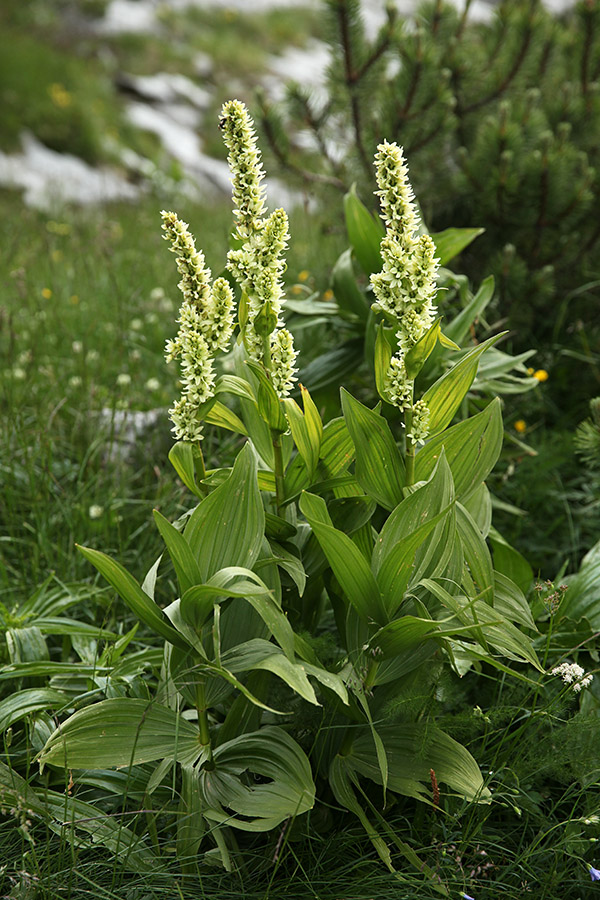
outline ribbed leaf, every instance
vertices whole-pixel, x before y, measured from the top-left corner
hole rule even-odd
[[[236,433],[247,435],[248,431],[243,421],[225,405],[218,401],[216,401],[210,411],[205,417],[205,421],[210,424],[221,427]]]
[[[309,478],[312,480],[319,460],[323,428],[320,416],[307,390],[301,385],[304,408],[304,413],[294,399],[288,398],[283,401],[292,436],[300,454],[305,463]]]
[[[60,691],[44,688],[32,688],[14,692],[0,702],[0,731],[4,732],[16,722],[24,718],[31,713],[51,709],[58,709],[72,704],[72,698]]]
[[[40,755],[40,762],[78,769],[98,769],[133,765],[174,757],[183,764],[191,765],[201,754],[198,729],[174,711],[158,703],[132,699],[109,699],[80,710],[62,724],[50,737]]]
[[[484,228],[456,228],[452,227],[431,235],[436,247],[436,254],[440,261],[440,265],[444,266],[484,232]]]
[[[190,517],[184,535],[199,565],[203,581],[207,581],[216,572],[228,566],[239,566],[250,569],[259,554],[264,532],[264,511],[258,487],[256,464],[250,445],[246,444],[238,455],[232,471],[227,480],[202,501]]]
[[[486,349],[494,344],[505,333],[500,333],[475,347],[463,356],[461,360],[437,380],[423,395],[423,400],[427,405],[430,413],[429,422],[429,434],[434,435],[444,430],[449,424],[474,380],[477,371],[479,358]]]
[[[305,813],[314,806],[315,790],[309,761],[301,748],[285,731],[269,725],[256,732],[242,735],[219,746],[214,751],[213,768],[205,768],[200,771],[199,785],[206,808],[205,818],[246,831],[261,832],[271,830],[285,820]]]
[[[259,383],[257,402],[258,409],[261,415],[271,430],[280,433],[287,431],[287,423],[284,415],[281,401],[275,390],[263,365],[252,360],[246,360],[246,364],[251,370]]]
[[[157,527],[161,534],[173,563],[182,594],[194,585],[202,584],[202,576],[196,559],[186,539],[157,509],[153,513]]]
[[[386,750],[388,762],[388,784],[390,789],[399,793],[419,798],[426,796],[431,789],[431,768],[435,772],[438,782],[447,785],[452,792],[471,800],[488,803],[492,796],[484,786],[483,779],[476,761],[465,747],[443,732],[430,722],[422,723],[404,722],[398,725],[380,726],[378,730]],[[353,743],[348,762],[354,769],[377,783],[381,783],[381,774],[372,750],[370,736],[364,731]]]
[[[202,497],[202,492],[196,480],[196,476],[194,462],[194,449],[192,444],[180,441],[174,444],[169,453],[169,459],[180,479],[187,488],[198,497]]]
[[[475,295],[452,321],[445,326],[445,331],[446,335],[457,343],[462,342],[469,332],[470,327],[486,308],[493,297],[494,289],[494,277],[489,275],[481,284],[479,289]]]
[[[534,576],[532,567],[519,551],[512,547],[496,529],[491,527],[489,531],[489,540],[492,548],[494,561],[494,568],[515,583],[521,591],[528,591]]]
[[[82,554],[89,560],[111,585],[136,616],[169,642],[183,649],[187,649],[188,645],[174,628],[165,621],[162,610],[142,589],[137,581],[118,563],[103,553],[99,551],[77,545]]]
[[[334,266],[331,277],[331,285],[336,299],[340,308],[357,316],[361,321],[366,322],[368,315],[369,307],[364,294],[358,287],[352,264],[351,249],[347,249],[340,256]]]
[[[483,411],[460,423],[431,439],[416,456],[415,468],[416,480],[427,480],[434,468],[443,446],[453,477],[457,499],[463,500],[483,482],[492,470],[499,456],[503,439],[503,432],[500,401],[497,397]]]
[[[464,558],[469,568],[469,572],[474,584],[478,599],[484,600],[491,605],[493,600],[493,589],[494,585],[492,561],[489,551],[484,539],[475,522],[466,509],[459,502],[456,507],[457,511],[457,527],[463,547]]]
[[[324,499],[305,492],[301,495],[300,508],[311,526],[336,578],[349,601],[364,621],[372,619],[383,624],[387,619],[377,584],[367,562],[359,549],[347,535],[332,526]]]
[[[384,230],[380,221],[372,216],[357,196],[355,186],[353,186],[350,192],[344,196],[344,207],[346,226],[350,243],[357,259],[365,274],[369,275],[382,269],[382,261],[380,253],[380,244],[384,234]]]
[[[381,415],[363,405],[342,388],[341,397],[345,421],[355,446],[356,460],[355,474],[357,480],[366,493],[388,510],[393,509],[403,498],[402,488],[405,482],[405,469],[403,460],[394,440],[387,422]]]
[[[278,605],[269,589],[255,573],[241,567],[228,567],[216,573],[206,584],[190,588],[181,599],[181,612],[185,620],[196,628],[200,628],[212,610],[214,604],[229,597],[238,597],[246,600],[256,611],[289,658],[294,657],[294,642],[293,631],[287,618]]]

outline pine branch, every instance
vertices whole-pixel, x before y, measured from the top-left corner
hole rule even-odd
[[[338,0],[336,10],[342,47],[345,83],[349,91],[352,119],[356,145],[361,162],[368,176],[371,177],[371,162],[366,151],[363,140],[361,114],[357,94],[355,89],[357,84],[356,77],[356,72],[353,65],[349,23],[348,15],[347,0]]]

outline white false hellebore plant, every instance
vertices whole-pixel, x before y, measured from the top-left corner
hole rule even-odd
[[[475,377],[479,356],[495,338],[468,351],[416,401],[414,382],[438,340],[444,340],[435,313],[435,248],[429,236],[416,236],[417,218],[402,152],[393,143],[380,146],[376,162],[382,213],[387,229],[381,248],[384,269],[372,279],[378,308],[393,325],[396,349],[380,326],[374,353],[379,393],[405,413],[406,447],[400,450],[380,409],[366,407],[342,388],[342,415],[325,424],[307,390],[301,387],[303,410],[292,398],[296,353],[282,318],[284,252],[289,233],[283,209],[266,215],[262,168],[250,116],[241,102],[226,102],[220,119],[232,172],[237,246],[228,253],[227,267],[240,288],[238,349],[247,355],[236,376],[215,374],[214,356],[227,348],[233,331],[232,293],[227,280],[212,280],[185,224],[172,213],[163,213],[163,228],[176,256],[183,295],[178,334],[167,346],[167,356],[181,360],[183,393],[170,412],[178,442],[169,456],[184,483],[200,500],[196,507],[174,525],[154,513],[178,582],[178,596],[163,610],[153,599],[160,558],[141,585],[117,562],[95,549],[80,548],[138,617],[165,641],[162,666],[147,697],[108,699],[80,710],[61,724],[41,752],[41,762],[81,770],[157,763],[148,783],[148,794],[170,782],[168,774],[176,762],[181,768],[177,832],[180,858],[194,860],[201,845],[231,865],[223,828],[262,832],[309,810],[316,799],[311,764],[328,780],[338,802],[358,815],[384,862],[394,869],[389,850],[370,820],[370,809],[382,820],[361,782],[366,778],[398,794],[429,800],[432,769],[448,794],[488,803],[491,796],[469,751],[408,704],[382,726],[390,700],[415,683],[432,685],[444,665],[461,674],[485,664],[507,670],[507,660],[540,668],[529,638],[518,628],[536,629],[524,596],[505,571],[495,571],[487,541],[492,507],[485,482],[499,455],[503,434],[498,400],[471,418],[450,425]],[[204,420],[248,437],[231,468],[206,473],[200,448]],[[293,720],[276,716],[300,710],[301,701],[327,707],[312,739],[312,761],[292,737]],[[310,641],[325,629],[337,647],[329,667],[323,665]],[[398,849],[429,877],[430,871],[397,835],[391,836]],[[217,399],[223,393],[236,394],[239,416]],[[273,686],[286,691],[283,711],[272,707]]]

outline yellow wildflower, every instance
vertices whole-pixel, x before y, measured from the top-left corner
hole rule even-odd
[[[514,424],[514,428],[517,433],[522,434],[527,430],[527,423],[522,419],[518,419]]]
[[[535,371],[533,367],[529,367],[528,366],[527,371],[528,376],[533,376]]]
[[[301,270],[298,275],[298,278],[300,282],[304,282],[308,280],[310,273],[308,270]]]
[[[548,380],[549,376],[548,372],[544,369],[540,369],[533,373],[533,377],[540,382],[544,382]]]
[[[323,293],[323,300],[326,301],[330,301],[334,298],[334,293],[330,288]]]
[[[54,105],[60,108],[66,108],[70,106],[72,102],[72,97],[68,90],[65,89],[64,85],[57,83],[53,83],[48,87],[48,92]]]
[[[52,290],[49,288],[43,288],[41,292],[43,298],[47,300],[51,298],[52,296]]]

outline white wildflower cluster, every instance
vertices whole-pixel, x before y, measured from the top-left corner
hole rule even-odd
[[[285,268],[284,254],[289,236],[287,215],[283,209],[277,209],[268,216],[265,215],[265,191],[261,183],[264,177],[252,121],[244,104],[236,100],[226,102],[222,109],[220,124],[229,153],[228,162],[232,174],[233,194],[237,224],[236,237],[243,242],[242,248],[229,250],[227,266],[246,296],[246,309],[240,325],[245,346],[253,359],[265,362],[265,342],[271,357],[269,366],[274,387],[281,398],[288,395],[295,380],[295,352],[291,334],[282,326],[281,311],[283,292],[281,277]]]
[[[563,662],[552,670],[550,674],[560,676],[565,684],[572,684],[574,692],[579,692],[590,685],[593,679],[593,674],[586,674],[584,669],[576,663]]]
[[[211,273],[205,262],[202,252],[197,249],[187,223],[180,221],[174,212],[162,211],[164,237],[170,244],[171,251],[177,254],[177,268],[182,278],[178,285],[184,297],[178,316],[179,330],[174,340],[166,341],[166,362],[179,357],[181,369],[182,394],[169,411],[176,440],[194,442],[202,439],[202,425],[199,417],[200,407],[212,397],[215,379],[214,357],[218,351],[227,349],[234,326],[233,309],[233,291],[225,278],[217,278],[211,286]]]
[[[420,434],[412,440],[423,440],[427,435],[427,418],[425,404],[413,405],[413,384],[407,379],[403,356],[426,332],[433,323],[436,311],[434,304],[438,261],[435,257],[435,246],[429,234],[417,235],[419,219],[402,149],[393,143],[385,142],[379,145],[375,159],[376,173],[382,218],[386,226],[386,233],[381,243],[383,270],[371,277],[371,284],[378,301],[372,307],[397,320],[398,326],[397,335],[399,350],[392,358],[386,384],[390,401],[401,409],[413,409],[413,434]]]

